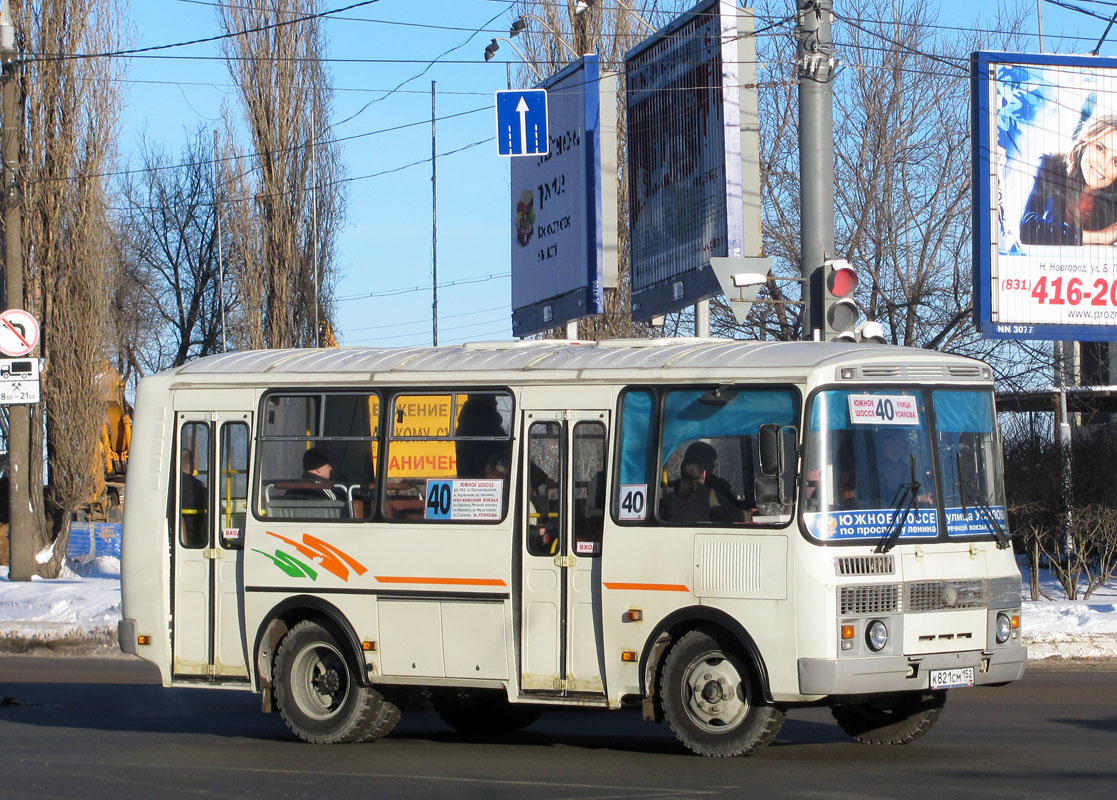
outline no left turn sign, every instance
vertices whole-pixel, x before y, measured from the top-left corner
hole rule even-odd
[[[21,309],[8,309],[0,313],[0,353],[14,357],[24,356],[31,352],[38,343],[40,334],[39,324],[31,314]]]

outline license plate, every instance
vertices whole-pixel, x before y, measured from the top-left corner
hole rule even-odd
[[[930,689],[934,690],[954,688],[971,687],[975,684],[975,667],[970,667],[962,668],[938,670],[931,670],[929,674]]]

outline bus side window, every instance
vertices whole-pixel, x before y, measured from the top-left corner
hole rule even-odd
[[[627,522],[639,522],[648,519],[648,505],[659,480],[654,474],[655,449],[656,443],[654,419],[655,393],[648,389],[630,389],[622,395],[619,428],[619,453],[617,479],[614,485],[612,506],[615,518]]]
[[[180,529],[179,537],[181,546],[196,550],[209,545],[209,480],[210,429],[207,423],[191,422],[183,425],[180,435],[179,466],[178,478]]]
[[[265,396],[260,417],[261,428],[256,467],[258,516],[271,519],[308,519],[340,522],[371,519],[375,514],[378,484],[376,472],[380,448],[381,397],[373,393],[347,391],[329,392],[275,393]],[[328,478],[322,471],[323,459],[330,467]]]

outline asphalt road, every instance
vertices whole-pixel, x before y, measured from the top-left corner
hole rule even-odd
[[[823,709],[793,711],[775,743],[751,759],[704,759],[682,751],[665,727],[643,722],[632,712],[556,711],[513,737],[491,740],[468,739],[445,726],[430,711],[409,712],[391,737],[368,745],[312,746],[293,739],[278,716],[259,713],[257,696],[245,692],[160,688],[147,664],[123,659],[0,657],[0,795],[6,800],[60,798],[298,798],[577,798],[581,799],[768,797],[835,798],[1028,798],[1112,796],[1117,770],[1117,665],[1111,663],[1031,667],[1024,680],[1007,687],[952,690],[943,718],[925,738],[907,747],[866,746],[849,741]]]

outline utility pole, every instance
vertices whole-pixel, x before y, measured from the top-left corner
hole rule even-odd
[[[800,156],[801,274],[804,279],[804,305],[803,316],[804,338],[811,339],[819,332],[825,331],[823,294],[824,262],[834,256],[834,198],[833,99],[832,82],[836,69],[831,32],[833,9],[832,0],[797,0],[798,10],[796,63],[799,81],[799,150]]]
[[[0,113],[2,117],[2,141],[3,179],[2,198],[3,208],[5,303],[7,308],[23,308],[24,298],[21,233],[21,200],[18,177],[20,137],[19,91],[13,21],[8,0],[0,0],[0,61],[3,65],[0,80]],[[31,413],[29,404],[9,405],[8,453],[9,503],[9,576],[11,580],[29,581],[35,573],[34,546],[37,527],[31,505],[29,481]]]
[[[432,155],[432,285],[433,289],[432,308],[432,346],[438,346],[438,287],[437,264],[437,209],[436,154],[436,82],[432,80],[431,85],[431,93]]]

